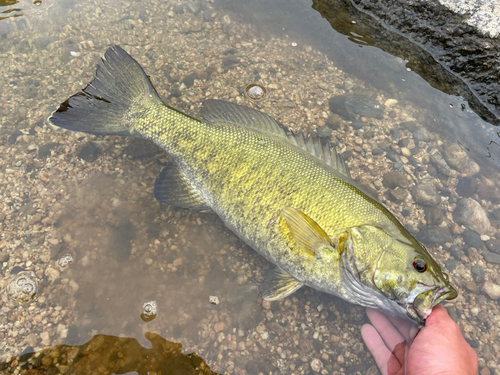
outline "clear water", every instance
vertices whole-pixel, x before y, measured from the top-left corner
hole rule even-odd
[[[348,37],[338,33],[305,1],[265,4],[253,2],[98,1],[79,2],[66,0],[50,2],[0,2],[0,57],[3,64],[0,79],[0,217],[1,281],[0,330],[2,371],[20,373],[35,365],[48,368],[47,356],[70,374],[84,371],[153,373],[160,368],[147,359],[180,349],[172,343],[182,343],[182,352],[198,354],[215,373],[246,374],[366,373],[375,363],[361,340],[360,327],[366,320],[364,309],[305,287],[283,301],[268,303],[261,299],[262,283],[271,265],[241,242],[213,215],[162,206],[153,198],[153,183],[168,157],[160,151],[135,140],[67,132],[51,127],[45,120],[57,105],[89,83],[96,63],[109,45],[120,44],[142,64],[160,94],[172,105],[196,116],[203,98],[219,98],[258,108],[291,128],[314,136],[329,120],[331,96],[363,95],[386,105],[383,117],[345,120],[329,139],[340,152],[347,152],[349,169],[356,180],[380,192],[380,197],[403,223],[424,233],[430,219],[412,195],[402,202],[393,202],[382,178],[389,170],[399,169],[410,181],[409,190],[421,179],[430,178],[437,183],[442,214],[440,228],[452,228],[451,239],[441,236],[427,248],[450,275],[461,296],[446,307],[480,357],[480,365],[494,372],[498,363],[498,303],[482,291],[485,280],[500,284],[496,264],[484,260],[485,247],[465,245],[463,231],[451,215],[465,193],[480,203],[490,219],[491,229],[483,237],[483,246],[498,233],[499,176],[496,169],[499,162],[497,129],[479,119],[462,99],[439,92],[405,66],[406,62],[364,44],[361,35]],[[449,177],[442,174],[429,158],[437,151],[442,155],[451,144],[461,145],[464,155],[457,156],[466,164],[473,160],[481,170],[472,177],[479,183],[469,194],[456,186],[471,169],[452,167]],[[36,281],[37,293],[35,300],[22,305],[9,296],[7,286],[23,271]],[[418,138],[411,121],[424,126],[429,135],[418,144],[419,153],[404,158],[402,138]],[[245,95],[245,86],[256,82],[268,90],[265,99],[257,102]],[[116,355],[103,355],[112,347],[135,348]],[[371,152],[384,142],[390,146],[378,156]],[[152,316],[146,304],[156,301],[156,315]],[[126,358],[143,358],[126,368]],[[150,340],[153,334],[160,336],[157,346]],[[190,360],[196,368],[200,369],[200,360]],[[17,358],[20,353],[38,353]],[[181,363],[167,365],[180,369]]]

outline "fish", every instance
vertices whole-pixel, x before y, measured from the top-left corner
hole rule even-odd
[[[99,135],[116,135],[137,137],[149,140],[163,149],[172,158],[155,180],[154,193],[157,200],[172,206],[215,213],[231,231],[275,266],[267,274],[263,286],[263,299],[270,301],[283,299],[305,286],[339,297],[352,303],[377,309],[396,317],[406,317],[422,326],[434,306],[458,296],[448,277],[428,252],[381,202],[352,178],[344,160],[333,148],[299,134],[288,134],[281,123],[262,112],[224,100],[208,99],[201,106],[201,119],[187,114],[168,105],[161,99],[140,64],[119,46],[111,46],[98,64],[93,79],[83,90],[68,98],[48,117],[51,124],[65,129]]]

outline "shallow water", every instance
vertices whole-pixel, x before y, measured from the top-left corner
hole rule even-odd
[[[204,98],[225,99],[260,109],[293,130],[327,138],[344,156],[355,180],[378,192],[381,200],[413,231],[450,275],[461,295],[446,307],[480,357],[480,365],[495,373],[500,352],[497,296],[488,282],[500,285],[498,243],[500,188],[497,129],[479,119],[462,99],[435,91],[400,59],[363,44],[362,37],[338,34],[306,1],[266,4],[255,2],[178,2],[166,1],[117,2],[105,1],[0,4],[0,11],[17,8],[22,16],[0,19],[0,56],[4,66],[0,78],[0,203],[2,296],[0,314],[0,372],[23,373],[31,368],[48,368],[48,355],[59,372],[78,373],[76,361],[96,336],[103,335],[134,339],[147,350],[151,334],[181,345],[184,353],[196,353],[215,373],[248,374],[367,373],[375,363],[361,340],[360,327],[366,320],[364,309],[305,287],[285,300],[271,303],[261,300],[262,283],[271,265],[232,234],[215,215],[162,206],[153,197],[154,180],[169,159],[162,151],[135,139],[100,137],[63,131],[48,124],[46,118],[61,102],[90,82],[96,62],[110,45],[120,44],[143,66],[161,96],[173,106],[196,116]],[[22,272],[29,272],[38,285],[35,300],[22,305],[8,296],[7,285]],[[470,197],[479,203],[475,210],[491,228],[481,228],[455,215],[463,197]],[[113,373],[123,357],[94,350],[91,364],[102,373]],[[265,98],[257,102],[245,95],[245,86],[256,82],[268,90]],[[145,303],[156,301],[156,316],[151,320],[141,318]],[[382,114],[365,111],[371,99],[383,105]],[[429,204],[421,192],[429,188],[440,203]],[[391,182],[385,174],[397,169],[405,178]],[[126,371],[160,372],[159,366]],[[330,107],[329,100],[336,95],[341,98]],[[68,352],[57,345],[71,346]],[[209,303],[216,296],[220,303]]]

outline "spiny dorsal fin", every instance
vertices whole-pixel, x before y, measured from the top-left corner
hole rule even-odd
[[[341,155],[337,153],[334,147],[331,148],[327,143],[322,144],[320,138],[314,139],[310,137],[305,139],[303,134],[289,134],[287,137],[289,142],[307,151],[321,160],[351,180],[352,178],[344,160]]]
[[[351,177],[343,159],[335,150],[331,150],[327,144],[322,145],[319,138],[315,139],[311,138],[304,139],[302,134],[292,135],[287,135],[283,128],[276,120],[264,113],[257,110],[226,101],[213,99],[208,99],[203,104],[201,110],[201,114],[204,120],[208,122],[221,122],[228,123],[239,126],[245,126],[252,129],[271,134],[287,140],[294,145],[304,149],[341,173],[351,179]]]
[[[271,270],[270,270],[264,282],[264,287],[263,296],[264,300],[271,301],[282,299],[293,293],[305,284],[296,279],[288,273],[277,267]]]
[[[155,198],[159,201],[175,207],[192,209],[196,209],[204,212],[211,211],[211,208],[204,202],[199,193],[191,184],[184,173],[175,162],[169,162],[160,173],[155,182],[154,191]]]
[[[221,122],[228,123],[240,126],[245,126],[249,128],[263,132],[272,134],[287,139],[286,134],[276,120],[266,114],[256,110],[230,102],[221,100],[209,99],[203,103],[201,110],[201,114],[204,120],[208,122]]]

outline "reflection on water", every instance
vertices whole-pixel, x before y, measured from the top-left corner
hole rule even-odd
[[[33,352],[33,348],[27,348],[22,355],[0,364],[0,371],[6,371],[6,373],[26,373],[31,375],[52,374],[91,374],[96,373],[103,374],[117,374],[134,373],[141,375],[156,373],[160,374],[181,375],[211,375],[216,373],[212,372],[202,358],[195,354],[182,354],[182,344],[167,341],[155,333],[146,332],[145,336],[149,343],[148,348],[141,346],[135,339],[131,338],[102,335],[96,335],[84,344],[77,346],[58,345],[38,351]]]
[[[307,288],[284,300],[271,303],[261,301],[262,283],[270,265],[235,237],[214,215],[161,206],[153,197],[154,180],[168,160],[162,151],[136,140],[71,133],[52,128],[44,121],[56,105],[86,85],[93,73],[95,63],[109,45],[121,44],[145,67],[160,95],[170,104],[196,116],[205,98],[220,98],[258,108],[298,132],[325,139],[343,153],[356,180],[369,187],[428,248],[438,262],[442,263],[460,292],[457,301],[446,307],[478,354],[481,368],[496,371],[499,352],[499,282],[500,175],[487,169],[486,146],[494,152],[496,134],[467,109],[462,111],[463,100],[436,92],[405,67],[405,63],[371,48],[361,48],[333,31],[312,9],[299,8],[316,20],[318,39],[313,44],[279,14],[292,14],[298,7],[268,13],[281,27],[268,31],[262,24],[254,26],[234,2],[232,11],[217,8],[211,1],[76,2],[71,0],[52,3],[18,17],[0,20],[0,55],[4,63],[0,83],[0,227],[1,295],[0,316],[1,361],[5,363],[28,348],[36,351],[57,345],[81,345],[95,337],[127,336],[145,348],[151,345],[143,338],[147,331],[183,345],[183,351],[199,354],[214,372],[242,374],[275,373],[364,373],[375,364],[359,336],[365,317],[364,309]],[[38,292],[33,301],[22,304],[9,297],[6,286],[21,272],[29,272],[36,279]],[[252,82],[268,90],[260,102],[247,97],[245,89]],[[151,320],[141,318],[147,304],[156,301],[156,316]],[[365,104],[375,101],[383,111],[369,112]],[[479,143],[472,137],[489,136]],[[320,47],[325,38],[333,44]]]

